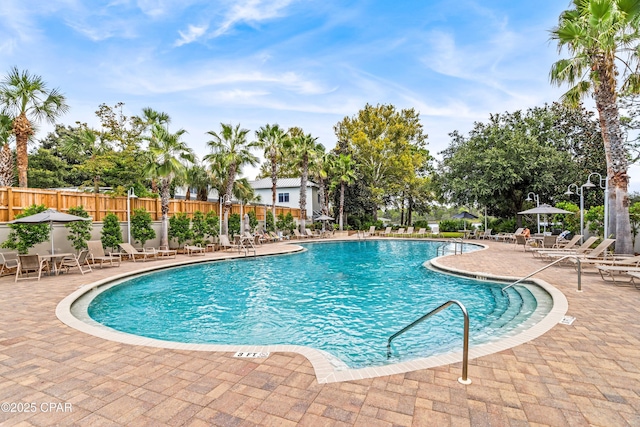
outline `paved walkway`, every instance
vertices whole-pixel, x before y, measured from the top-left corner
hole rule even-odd
[[[10,277],[1,278],[0,325],[0,424],[6,425],[156,426],[160,425],[283,426],[292,425],[427,426],[504,426],[535,425],[570,426],[640,426],[640,290],[603,283],[597,275],[584,275],[582,293],[576,292],[576,273],[571,269],[553,267],[539,276],[564,292],[569,302],[568,315],[577,317],[572,326],[558,325],[541,337],[517,347],[470,361],[469,376],[474,382],[467,387],[458,383],[460,364],[378,378],[318,385],[311,364],[299,354],[276,353],[265,359],[236,359],[231,354],[161,349],[117,343],[90,336],[62,324],[54,314],[59,301],[85,283],[152,264],[126,262],[119,268],[99,269],[87,275],[73,274],[14,284]],[[510,244],[491,242],[488,250],[441,259],[443,265],[471,271],[519,277],[544,265]],[[260,251],[278,250],[277,245],[265,245]]]

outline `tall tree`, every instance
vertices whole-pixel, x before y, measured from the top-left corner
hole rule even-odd
[[[599,116],[607,163],[607,172],[610,190],[610,201],[613,215],[611,224],[615,223],[616,253],[633,253],[629,212],[628,187],[628,155],[621,127],[617,96],[620,89],[628,93],[640,93],[640,75],[637,71],[640,34],[640,0],[573,0],[573,7],[560,15],[558,26],[552,29],[551,38],[557,41],[559,50],[566,48],[571,57],[557,61],[552,67],[550,74],[551,82],[558,85],[569,84],[570,88],[563,96],[563,101],[575,106],[587,93],[593,93]],[[623,77],[620,86],[618,80],[619,74]],[[624,67],[619,71],[618,64]]]
[[[60,153],[68,157],[85,158],[84,162],[76,167],[80,170],[86,172],[92,176],[94,191],[96,194],[99,192],[100,180],[102,172],[107,169],[113,168],[114,164],[110,158],[111,148],[108,142],[102,138],[100,133],[84,125],[82,125],[78,133],[73,135],[68,136],[62,140],[59,149]]]
[[[354,163],[349,155],[340,154],[333,165],[333,170],[335,179],[334,184],[340,188],[339,220],[339,228],[341,232],[343,229],[344,205],[345,186],[352,184],[357,177]]]
[[[384,204],[384,197],[392,192],[398,192],[397,184],[407,176],[415,174],[412,161],[408,161],[415,152],[414,148],[425,148],[427,135],[423,133],[423,128],[420,122],[419,113],[412,109],[404,109],[399,111],[392,105],[381,105],[373,106],[368,104],[353,117],[346,117],[334,127],[338,142],[337,153],[351,154],[353,159],[358,165],[359,172],[363,181],[373,195],[376,205]],[[377,209],[369,214],[376,215]]]
[[[178,176],[185,177],[187,168],[186,164],[194,162],[195,158],[193,151],[183,142],[179,140],[185,132],[183,129],[179,130],[175,133],[171,133],[164,127],[158,124],[154,124],[151,129],[151,135],[149,138],[149,152],[154,161],[147,164],[145,168],[145,174],[148,176],[158,177],[160,180],[160,191],[161,199],[162,227],[160,244],[164,246],[169,246],[168,231],[168,219],[170,192],[169,190],[172,179]]]
[[[32,75],[27,71],[20,72],[17,67],[13,67],[0,85],[0,104],[3,114],[7,115],[13,119],[13,133],[16,139],[16,146],[19,187],[28,187],[27,171],[28,167],[28,153],[27,146],[29,138],[34,134],[34,122],[46,121],[53,124],[58,117],[67,112],[69,108],[66,102],[66,98],[56,89],[48,90],[44,81],[40,76]]]
[[[297,164],[299,168],[301,180],[300,187],[300,233],[305,233],[307,215],[306,202],[306,197],[308,177],[310,164],[315,161],[318,154],[324,151],[324,147],[317,143],[317,139],[310,134],[306,134],[299,128],[291,128],[288,132],[291,139],[291,145],[290,152],[294,160]]]
[[[276,212],[276,201],[277,185],[279,164],[282,158],[282,154],[289,141],[287,134],[278,124],[271,125],[267,124],[256,131],[257,142],[257,146],[264,150],[264,156],[267,160],[270,166],[270,175],[272,183],[272,213],[275,218]]]
[[[249,142],[247,139],[248,129],[242,129],[239,124],[234,127],[230,124],[221,123],[221,132],[210,131],[206,133],[213,138],[206,143],[212,152],[203,158],[218,169],[226,168],[227,174],[224,185],[224,198],[228,201],[232,200],[234,184],[236,177],[241,171],[244,166],[248,165],[255,166],[258,162],[258,158],[250,151],[257,146],[255,142]],[[227,217],[230,209],[230,204],[224,203],[224,215]],[[228,230],[224,229],[222,234],[228,234]],[[225,222],[225,227],[229,226]]]
[[[13,124],[12,119],[8,116],[0,113],[0,144],[2,147],[0,150],[0,186],[12,186],[13,184],[14,173],[13,168],[13,156],[10,144],[10,138],[12,134]]]

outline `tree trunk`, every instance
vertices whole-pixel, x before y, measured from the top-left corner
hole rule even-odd
[[[185,195],[185,201],[190,201],[190,194],[191,194],[190,190],[190,186],[187,186],[186,192]]]
[[[277,154],[275,149],[272,149],[270,154],[271,156],[271,168],[272,190],[272,214],[275,222],[276,214],[276,204],[277,182]],[[265,218],[265,224],[266,222],[266,216]]]
[[[28,187],[28,182],[27,174],[28,166],[28,150],[27,146],[29,137],[33,134],[33,130],[31,124],[23,111],[14,121],[13,128],[13,132],[16,138],[16,148],[18,172],[19,187]]]
[[[223,229],[223,234],[228,235],[228,222],[229,212],[232,205],[231,202],[233,194],[233,185],[235,181],[236,169],[235,163],[230,163],[229,167],[226,185],[225,195],[223,201],[223,210],[224,214]]]
[[[613,180],[608,177],[606,178],[609,180],[608,209],[609,207],[608,224],[608,232],[609,236],[605,236],[605,238],[615,238],[616,230],[616,215],[612,214],[612,210],[615,205],[616,201],[616,195],[615,191],[612,191],[613,187]],[[613,173],[608,176],[613,176]]]
[[[10,147],[8,143],[5,143],[0,151],[0,186],[4,186],[9,187],[13,185],[13,155]]]
[[[619,254],[633,254],[631,230],[629,214],[629,203],[627,190],[628,182],[627,169],[628,171],[627,151],[624,144],[624,140],[620,125],[619,112],[616,99],[615,58],[602,53],[595,61],[595,70],[598,76],[598,81],[594,89],[596,105],[599,115],[601,130],[603,138],[608,171],[612,172],[610,191],[614,193],[615,201],[610,207],[610,215],[615,216],[615,252]]]
[[[308,155],[304,154],[302,161],[301,186],[300,191],[300,231],[303,235],[306,233],[305,228],[306,219],[307,215],[306,208],[306,191],[308,175]]]
[[[344,205],[344,201],[345,183],[341,182],[340,198],[339,215],[339,230],[343,232],[343,221]]]
[[[169,180],[167,178],[163,178],[161,182],[161,224],[161,228],[160,245],[168,247],[169,246],[168,233],[168,214],[169,210],[170,190]]]

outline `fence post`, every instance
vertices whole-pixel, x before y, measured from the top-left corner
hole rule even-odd
[[[61,208],[60,207],[62,203],[61,202],[61,196],[62,198],[60,191],[56,191],[56,205],[55,209],[61,212]]]
[[[100,202],[99,193],[95,193],[95,208],[94,221],[100,221]]]
[[[8,213],[8,220],[11,221],[14,219],[14,213],[13,208],[14,210],[13,199],[13,192],[11,187],[7,187]]]

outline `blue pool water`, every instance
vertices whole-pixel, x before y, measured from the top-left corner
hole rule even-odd
[[[505,296],[501,291],[502,284],[473,280],[441,274],[425,268],[422,264],[436,255],[437,242],[370,240],[370,241],[305,244],[306,251],[289,255],[252,258],[185,266],[138,276],[100,294],[89,304],[88,313],[96,321],[117,330],[156,339],[190,343],[253,345],[288,344],[307,346],[328,352],[352,368],[387,364],[386,347],[388,337],[430,310],[451,299],[462,301],[469,313],[473,339],[477,342],[487,341],[504,329],[524,320],[536,307],[536,301],[525,288],[510,289]],[[461,349],[463,317],[458,307],[451,307],[394,340],[392,363]]]

